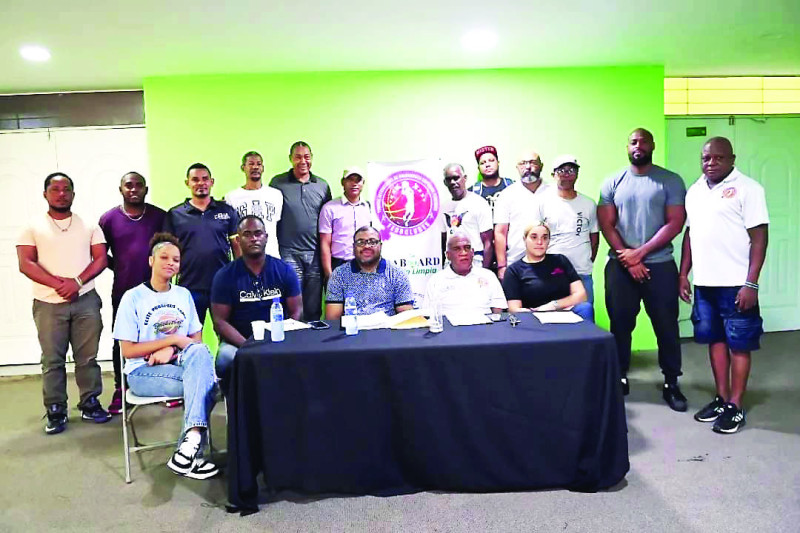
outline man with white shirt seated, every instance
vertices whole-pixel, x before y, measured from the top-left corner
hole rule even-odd
[[[438,302],[444,315],[452,313],[477,312],[483,314],[500,312],[508,307],[503,290],[496,276],[490,270],[472,265],[474,252],[468,235],[462,231],[458,231],[448,239],[446,255],[450,263],[448,267],[434,274],[427,283],[424,308],[429,308]]]

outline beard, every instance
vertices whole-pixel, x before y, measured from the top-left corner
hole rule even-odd
[[[65,207],[61,207],[57,206],[49,205],[49,208],[53,211],[60,213],[69,213],[71,209],[71,204]]]
[[[628,157],[631,164],[637,167],[645,166],[652,163],[652,153],[645,153],[639,156],[640,157],[635,157],[634,154],[629,153]]]
[[[498,170],[491,174],[487,174],[481,173],[481,176],[482,174],[484,180],[487,179],[491,180],[498,179],[499,177],[499,168]]]
[[[536,174],[532,171],[527,171],[521,175],[520,180],[524,183],[533,183],[539,180],[540,178],[540,174]]]

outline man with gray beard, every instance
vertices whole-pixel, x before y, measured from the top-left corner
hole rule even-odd
[[[523,153],[516,164],[521,180],[513,183],[501,192],[495,204],[494,215],[494,240],[498,279],[503,279],[507,266],[523,257],[525,253],[525,246],[523,234],[523,229],[533,222],[536,204],[535,195],[539,195],[549,189],[549,185],[545,184],[541,181],[541,171],[543,167],[539,154],[533,151]]]

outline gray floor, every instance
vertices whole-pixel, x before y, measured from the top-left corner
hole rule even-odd
[[[593,494],[577,494],[562,490],[493,494],[422,493],[388,498],[369,497],[305,496],[283,492],[257,514],[246,517],[225,514],[226,489],[224,476],[205,482],[177,477],[165,468],[167,449],[143,454],[143,464],[134,459],[134,484],[125,485],[119,419],[102,426],[78,421],[74,410],[68,430],[59,436],[44,436],[39,381],[37,377],[0,379],[0,420],[4,421],[0,442],[0,531],[215,531],[516,532],[635,532],[800,532],[800,387],[796,381],[800,367],[797,355],[800,332],[768,334],[764,339],[764,349],[755,355],[753,376],[747,398],[748,424],[739,435],[721,436],[691,419],[691,410],[710,400],[713,388],[704,347],[685,344],[683,388],[690,400],[690,413],[673,413],[660,400],[660,376],[653,353],[638,354],[627,404],[631,470],[626,480],[610,491]],[[140,427],[151,436],[174,435],[181,411],[153,407]],[[218,445],[225,442],[224,417],[218,407],[212,420]],[[78,397],[73,383],[69,394]]]

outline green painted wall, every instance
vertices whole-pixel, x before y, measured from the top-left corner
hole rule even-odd
[[[477,174],[472,151],[481,145],[494,144],[498,149],[502,175],[518,178],[514,164],[521,151],[532,148],[541,154],[549,180],[551,160],[561,152],[575,153],[582,166],[577,188],[596,200],[600,184],[607,175],[627,164],[626,139],[630,130],[641,125],[653,131],[657,144],[664,139],[663,66],[459,71],[367,72],[227,75],[147,78],[144,83],[146,120],[151,170],[151,200],[163,206],[175,205],[187,195],[183,180],[187,166],[197,160],[208,164],[216,181],[213,192],[219,197],[244,182],[239,167],[241,155],[251,149],[263,154],[266,177],[287,169],[289,144],[299,139],[308,141],[314,152],[313,171],[329,180],[335,195],[341,191],[339,181],[343,167],[350,165],[366,166],[367,161],[394,161],[433,157],[463,163],[471,183]],[[603,300],[602,270],[606,249],[602,247],[594,275],[599,325],[608,327]],[[649,325],[636,331],[633,345],[639,349],[651,349],[656,345]],[[655,152],[656,163],[664,164],[664,150]]]

